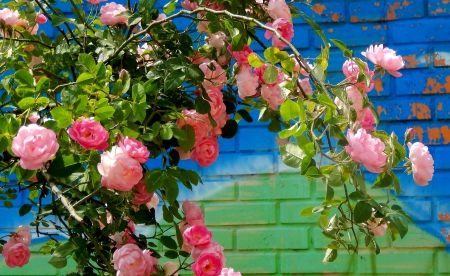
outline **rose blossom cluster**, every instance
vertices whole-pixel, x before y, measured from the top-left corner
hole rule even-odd
[[[101,154],[101,161],[97,167],[99,172],[102,176],[101,181],[102,185],[110,189],[115,189],[121,191],[131,191],[133,187],[139,183],[143,176],[143,170],[141,164],[147,161],[150,153],[146,147],[140,142],[133,138],[125,137],[120,141],[118,146],[113,146],[110,151],[106,151]]]
[[[411,143],[409,142],[407,145],[409,149],[410,153],[409,154],[409,158],[411,162],[411,170],[413,174],[413,178],[417,185],[424,186],[428,185],[428,182],[431,181],[434,173],[434,162],[433,158],[429,152],[428,148],[423,144],[419,142]]]
[[[237,276],[241,274],[230,269],[224,268],[226,259],[225,259],[222,246],[212,240],[212,234],[205,225],[203,215],[200,208],[195,204],[187,200],[182,203],[182,208],[186,218],[178,225],[183,235],[183,245],[182,250],[189,252],[194,260],[194,264],[190,267],[196,276],[215,276],[222,275]]]
[[[30,256],[30,252],[28,247],[31,243],[31,238],[32,238],[29,227],[25,226],[19,226],[16,231],[8,240],[3,246],[2,256],[4,257],[7,265],[12,268],[17,267],[22,267],[29,262]]]
[[[0,20],[1,22],[2,20],[5,25],[10,27],[15,28],[19,27],[25,29],[29,32],[34,35],[36,35],[39,27],[39,24],[43,24],[47,22],[47,18],[43,15],[39,13],[36,17],[36,23],[38,23],[33,26],[30,26],[29,22],[25,19],[21,19],[20,16],[19,12],[16,10],[12,10],[8,8],[3,8],[5,9],[0,9]],[[0,31],[0,35],[4,37],[8,35],[2,32],[4,31]],[[15,33],[16,37],[21,35],[19,33]]]
[[[109,26],[114,26],[119,24],[126,25],[127,25],[128,21],[128,17],[126,16],[117,16],[121,13],[126,11],[127,9],[123,6],[114,2],[111,2],[101,7],[100,11],[100,15],[99,19],[102,24]],[[94,1],[98,3],[99,1]],[[90,3],[94,4],[93,2]]]
[[[145,276],[157,273],[156,266],[159,260],[151,255],[152,252],[148,249],[142,250],[135,244],[126,244],[120,248],[115,251],[113,255],[113,260],[114,268],[117,272],[116,276]]]

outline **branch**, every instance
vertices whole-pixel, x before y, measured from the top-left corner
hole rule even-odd
[[[17,38],[7,37],[3,37],[3,39],[8,40],[20,42],[24,42],[37,43],[42,45],[46,47],[51,49],[55,48],[55,47],[44,43],[38,40],[27,39]]]

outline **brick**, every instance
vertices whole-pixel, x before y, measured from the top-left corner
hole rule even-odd
[[[227,267],[233,267],[235,271],[240,271],[243,275],[254,274],[258,275],[265,274],[272,274],[277,273],[277,269],[276,260],[277,260],[276,253],[266,253],[252,252],[244,253],[240,252],[238,253],[228,253],[226,256],[226,263]]]
[[[212,227],[208,227],[208,229],[212,232],[214,241],[215,241],[225,248],[225,250],[230,250],[234,249],[233,242],[234,238],[234,230],[230,229],[217,229]]]
[[[238,229],[236,234],[237,236],[237,250],[262,250],[267,249],[271,250],[278,249],[306,249],[309,247],[308,242],[308,228],[303,227],[287,228],[283,227],[277,228],[266,228]]]
[[[404,22],[398,22],[392,23],[392,43],[403,43],[432,42],[439,42],[446,41],[450,40],[450,29],[447,27],[450,22],[450,18],[436,20],[427,18],[429,19],[423,20],[417,20],[413,23],[407,24]]]
[[[441,119],[450,119],[450,97],[446,96],[438,96],[440,97],[436,97],[436,117],[438,120]]]
[[[228,200],[228,201],[236,199],[236,194],[235,181],[231,179],[210,179],[206,177],[203,178],[204,184],[193,188],[194,196],[195,200],[204,201],[202,200],[215,201],[219,200],[223,201]],[[190,191],[186,198],[187,199],[192,199],[193,197],[192,192]]]
[[[349,31],[349,26],[345,25],[337,25],[325,30],[325,35],[344,41],[348,47],[357,46],[366,46],[372,44],[382,44],[387,43],[387,24],[365,23],[360,23],[358,24],[352,25],[351,31]],[[322,41],[319,36],[315,35],[314,38],[314,46],[318,48],[322,45]]]
[[[427,5],[428,11],[428,16],[432,17],[435,16],[449,16],[450,14],[450,2],[445,0],[428,0],[428,7]]]
[[[440,184],[443,183],[447,183],[450,176],[449,172],[439,171],[441,172],[435,172],[432,181],[430,181],[428,186],[418,186],[414,181],[412,175],[409,175],[403,172],[396,173],[400,181],[402,190],[403,190],[402,196],[409,197],[419,196],[422,197],[437,196],[441,197],[450,196],[450,191],[447,186]],[[416,212],[419,210],[415,210]]]
[[[427,199],[404,198],[402,198],[401,203],[403,210],[411,216],[414,222],[427,221],[427,222],[432,220],[431,213],[432,215],[432,203]]]
[[[413,95],[422,94],[426,95],[433,94],[441,94],[450,93],[450,72],[446,69],[424,70],[421,69],[417,70],[413,70],[409,71],[399,78],[395,78],[395,93],[398,95]]]
[[[350,273],[355,271],[355,265],[359,257],[355,254],[350,254],[345,251],[339,251],[337,259],[333,262],[324,264],[322,261],[324,257],[325,251],[318,252],[314,251],[307,252],[280,253],[280,265],[281,273],[290,275],[300,273],[317,273],[322,275],[328,273],[341,273],[346,272]]]
[[[417,121],[410,124],[404,124],[400,125],[392,123],[389,127],[389,131],[393,131],[398,134],[402,137],[402,133],[404,133],[407,128],[414,128],[417,140],[427,145],[444,145],[450,143],[450,130],[447,124],[431,123],[425,124],[421,121]]]
[[[293,202],[284,202],[280,203],[280,222],[283,224],[293,224],[312,223],[316,223],[320,215],[315,215],[307,217],[300,216],[300,213],[304,208],[312,206],[319,206],[321,203],[321,201],[297,201]]]
[[[225,139],[220,136],[219,137],[218,142],[219,140],[219,149],[221,153],[228,152],[235,152],[236,150],[236,142],[239,136],[239,133],[238,135],[230,139]]]
[[[425,8],[423,0],[417,0],[403,1],[391,0],[386,2],[386,18],[389,20],[403,19],[412,18],[419,18],[425,16]]]
[[[11,276],[15,275],[22,276],[38,276],[57,275],[57,270],[47,263],[51,259],[51,255],[32,254],[29,261],[26,265],[21,268],[18,267],[14,268],[9,268],[3,260],[0,263],[0,269],[1,275],[6,276]]]
[[[278,149],[278,145],[276,143],[277,134],[268,131],[267,127],[243,127],[239,129],[239,135],[238,140],[239,146],[239,150],[244,151],[262,151],[273,150]]]
[[[333,2],[325,3],[321,2],[320,4],[316,3],[308,8],[304,8],[302,9],[305,13],[307,15],[317,22],[337,22],[346,21],[345,12],[345,8],[344,3],[339,3]],[[294,18],[294,22],[296,22],[295,20]],[[305,7],[304,5],[301,6]]]
[[[272,203],[231,203],[209,204],[205,204],[205,211],[206,225],[246,225],[253,224],[257,225],[262,224],[272,224],[276,223],[276,207],[274,202]]]
[[[438,272],[441,273],[450,273],[450,254],[447,252],[443,251],[436,253],[438,254],[437,258],[438,262]]]
[[[204,175],[244,175],[249,174],[274,173],[274,154],[269,152],[266,153],[230,154],[228,153],[220,154],[218,158],[215,163],[208,167],[204,168]]]
[[[434,50],[434,58],[433,63],[435,67],[449,67],[450,65],[450,54],[448,51],[448,47],[435,47]]]
[[[446,199],[439,199],[437,202],[437,216],[439,221],[447,222],[450,221],[450,203],[448,198],[444,198]]]
[[[372,100],[373,104],[379,115],[381,121],[404,120],[432,120],[434,111],[431,104],[431,99],[413,99],[411,100],[399,100],[395,101],[389,100],[384,101],[378,100]]]
[[[447,157],[450,156],[450,149],[446,147],[434,146],[430,151],[433,157],[435,170],[449,170],[450,168],[450,158]]]
[[[350,3],[349,9],[350,13],[350,21],[355,22],[376,21],[385,20],[384,1],[359,1],[357,2]]]
[[[429,65],[429,61],[431,60],[432,54],[429,49],[427,45],[419,45],[415,44],[412,48],[411,46],[406,47],[400,46],[395,48],[397,54],[401,55],[405,64],[405,69],[423,68],[427,68]],[[411,71],[401,70],[401,72],[406,75]]]
[[[361,254],[359,264],[359,272],[361,273],[373,275],[376,273],[381,275],[392,274],[405,274],[409,275],[416,274],[429,274],[433,272],[433,250],[422,250],[419,252],[409,251],[405,252],[405,251],[400,252],[396,251],[389,252],[387,251],[375,256]]]
[[[239,199],[242,200],[259,200],[268,199],[272,200],[277,199],[289,199],[310,198],[310,182],[304,177],[298,174],[265,175],[248,177],[240,181],[238,179]]]
[[[399,239],[395,240],[392,244],[394,248],[434,248],[445,247],[445,245],[442,241],[421,229],[417,226],[409,224],[409,226],[407,235],[403,239]]]

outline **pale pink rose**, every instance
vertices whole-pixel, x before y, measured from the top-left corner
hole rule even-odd
[[[189,224],[185,219],[179,223],[179,229],[182,235],[183,235],[185,231],[191,227]],[[194,247],[193,245],[187,243],[184,237],[183,238],[183,244],[181,250],[185,251],[190,253]]]
[[[154,195],[154,193],[150,192],[151,193],[147,192],[145,179],[142,179],[138,184],[133,187],[136,188],[138,192],[137,193],[133,193],[134,197],[133,204],[139,205],[141,204],[145,204],[149,203],[152,199]]]
[[[228,65],[230,62],[231,57],[226,53],[224,54],[223,54],[217,57],[217,62],[222,66]]]
[[[197,13],[197,19],[202,19],[202,21],[198,21],[197,26],[197,31],[203,33],[204,33],[208,32],[208,28],[210,21],[204,21],[204,18],[205,12],[201,12]]]
[[[24,19],[19,19],[19,20],[15,22],[14,27],[19,27],[24,29],[31,33],[31,34],[36,35],[38,30],[39,26],[38,24],[33,25],[35,26],[30,26],[28,21]],[[20,36],[20,32],[19,34],[17,31],[16,36]]]
[[[97,167],[99,172],[102,176],[101,182],[103,186],[107,187],[109,189],[114,189],[122,191],[129,191],[143,178],[142,166],[138,161],[124,153],[121,147],[113,146],[111,150],[101,153],[101,161]]]
[[[212,88],[206,91],[211,100],[209,103],[211,107],[210,113],[213,119],[215,120],[218,118],[226,111],[226,107],[223,101],[223,95],[221,91],[221,90]]]
[[[134,244],[127,244],[122,247],[114,252],[113,257],[114,269],[122,276],[141,276],[145,275],[146,271],[148,270],[147,266],[148,266],[147,260],[144,254],[138,246]]]
[[[59,146],[56,135],[53,131],[34,124],[29,125],[20,127],[19,131],[12,141],[12,150],[16,156],[20,157],[20,166],[25,169],[30,170],[42,169],[43,163],[53,158],[58,150]]]
[[[70,137],[81,145],[84,149],[89,150],[94,149],[99,150],[103,150],[107,149],[109,145],[107,141],[109,138],[109,133],[100,123],[96,121],[92,118],[88,118],[80,117],[78,120],[73,122],[72,127],[68,128],[68,133]]]
[[[212,239],[212,234],[205,226],[201,225],[194,225],[185,230],[183,234],[184,241],[191,245],[196,246],[208,246]]]
[[[192,2],[188,0],[183,0],[185,1],[181,2],[181,5],[184,9],[193,10],[197,9],[197,4],[194,2]]]
[[[309,76],[308,72],[302,67],[300,65],[297,60],[298,59],[293,58],[295,64],[293,72],[298,74],[298,73],[304,76]],[[308,62],[306,62],[306,64],[304,66],[309,68],[311,70],[315,67]]]
[[[372,44],[366,51],[361,54],[375,64],[383,68],[394,77],[399,77],[403,75],[397,71],[404,67],[404,62],[401,56],[397,55],[395,51],[389,48],[383,48],[383,44],[373,46]]]
[[[344,62],[344,63],[342,67],[343,72],[346,78],[350,78],[350,81],[363,90],[363,92],[367,93],[371,91],[374,87],[374,79],[373,81],[374,72],[370,70],[369,71],[368,65],[365,61],[364,63],[366,68],[364,72],[370,77],[370,84],[368,87],[364,82],[358,83],[357,84],[358,75],[360,71],[360,69],[357,64],[353,59],[349,59]]]
[[[294,36],[293,24],[287,19],[283,18],[278,18],[272,23],[267,23],[266,26],[274,29],[278,31],[278,32],[286,41],[291,42],[291,41]],[[285,48],[287,45],[278,38],[274,33],[270,31],[266,31],[264,36],[267,40],[268,39],[272,38],[272,46],[281,49]]]
[[[240,272],[235,272],[233,268],[223,268],[220,275],[218,276],[242,276]]]
[[[150,202],[149,201],[146,205],[149,209],[149,210],[153,208],[153,209],[157,210],[157,207],[159,203],[159,199],[157,195],[155,194],[153,194],[153,196]]]
[[[238,88],[238,92],[239,96],[241,99],[245,99],[247,97],[253,96],[257,93],[257,89],[259,85],[259,77],[256,75],[252,73],[252,68],[248,65],[246,65],[241,67],[239,71],[235,76]]]
[[[275,84],[276,85],[262,85],[261,90],[261,97],[268,102],[271,109],[276,110],[278,109],[278,105],[279,107],[284,101],[285,100],[281,94],[280,89],[279,91],[279,86]]]
[[[178,264],[177,264],[173,262],[166,262],[165,264],[164,262],[163,269],[165,274],[163,275],[168,276],[177,276],[179,275],[178,272],[177,273],[179,267]]]
[[[114,2],[111,2],[101,7],[100,12],[100,17],[99,19],[101,23],[105,25],[112,26],[119,24],[124,24],[126,25],[128,21],[128,17],[124,16],[116,16],[119,14],[127,10],[124,6],[123,6]]]
[[[214,163],[217,159],[219,154],[219,145],[216,137],[204,137],[200,142],[195,145],[191,155],[191,161],[195,161],[196,160],[201,167],[205,167],[209,166]]]
[[[145,271],[144,275],[157,274],[156,266],[159,260],[151,255],[151,251],[147,249],[146,248],[143,252],[144,257],[147,263],[147,267]]]
[[[347,133],[347,140],[349,145],[345,147],[346,150],[353,160],[360,163],[365,166],[367,170],[373,173],[379,173],[383,172],[383,167],[386,163],[387,156],[383,152],[385,148],[385,144],[378,138],[374,137],[367,133],[365,129],[359,129],[355,135],[350,128]]]
[[[212,241],[207,245],[205,246],[197,246],[192,250],[191,255],[194,261],[198,261],[196,260],[203,254],[211,253],[219,257],[223,264],[225,264],[226,260],[223,252],[224,248],[216,242]]]
[[[284,73],[282,72],[280,68],[276,67],[278,73],[277,76],[275,83],[267,83],[264,78],[264,73],[267,68],[272,65],[266,64],[264,64],[264,65],[258,68],[255,68],[254,71],[255,75],[257,75],[261,84],[270,84],[268,85],[274,84],[278,84],[284,81],[285,77]]]
[[[313,89],[310,83],[310,79],[308,78],[304,78],[300,80],[300,84],[302,88],[306,95],[311,96],[313,95]]]
[[[209,44],[213,47],[220,51],[223,47],[224,47],[226,38],[226,34],[221,31],[209,35]]]
[[[247,65],[249,64],[248,60],[248,56],[253,52],[251,48],[248,45],[244,44],[244,47],[242,51],[233,51],[232,48],[231,43],[227,48],[229,52],[239,65]]]
[[[135,239],[131,235],[136,233],[135,224],[131,221],[129,217],[125,218],[128,222],[127,226],[124,231],[120,232],[116,232],[115,234],[109,236],[110,239],[116,242],[115,248],[120,248],[125,244],[132,244],[136,243]],[[112,222],[112,217],[110,213],[108,213],[107,220],[107,221],[110,225]]]
[[[227,80],[227,75],[225,71],[215,60],[211,61],[209,59],[205,59],[202,64],[199,65],[199,67],[205,75],[205,79],[202,83],[203,86],[206,90],[214,88],[221,89],[223,88],[224,84]],[[210,69],[213,68],[214,70]]]
[[[30,256],[30,252],[27,246],[23,243],[16,243],[8,241],[3,247],[2,255],[5,259],[5,261],[8,267],[13,268],[18,267],[22,267],[29,262]]]
[[[348,105],[344,103],[337,97],[336,97],[334,101],[338,108],[343,110],[344,114],[349,114],[350,110],[350,107],[354,109],[356,113],[357,116],[356,121],[360,122],[363,121],[366,114],[364,109],[363,106],[363,100],[365,96],[362,95],[355,86],[348,86],[346,88],[348,103]]]
[[[222,134],[222,129],[230,118],[228,114],[224,111],[215,121],[217,125],[216,127],[212,129],[210,133],[212,137],[217,137]]]
[[[39,24],[45,24],[47,21],[47,19],[45,15],[41,14],[39,14],[36,18],[36,22]]]
[[[140,142],[133,138],[125,137],[119,143],[120,148],[127,154],[141,163],[145,163],[148,159],[150,154],[147,148]]]
[[[196,276],[215,276],[219,275],[222,269],[224,264],[217,255],[209,253],[206,253],[201,255],[191,267],[192,270]]]
[[[32,236],[30,232],[30,228],[27,226],[22,226],[22,225],[18,227],[16,231],[9,239],[12,243],[22,243],[26,245],[30,245],[31,243]]]
[[[194,128],[195,134],[195,145],[197,145],[202,139],[206,137],[208,133],[211,129],[212,128],[209,122],[207,115],[203,114],[199,114],[194,110],[183,110],[181,113],[185,115],[187,117],[178,119],[176,123],[179,129],[180,127],[180,129],[185,125],[190,125]]]
[[[385,235],[387,227],[388,227],[386,223],[381,223],[380,225],[381,218],[375,218],[375,221],[367,221],[367,223],[368,227],[375,237],[377,237]]]
[[[5,25],[13,27],[19,20],[20,15],[18,11],[16,10],[12,10],[8,8],[6,8],[1,10],[0,11],[0,21],[4,21],[4,23]]]
[[[194,203],[187,200],[185,200],[182,205],[182,209],[185,215],[187,223],[192,226],[195,225],[204,225],[204,218],[201,209]]]
[[[32,112],[28,118],[29,121],[33,123],[36,123],[39,119],[40,117],[38,113],[36,112]]]
[[[190,159],[191,153],[191,151],[187,152],[187,153],[183,151],[184,150],[179,147],[176,147],[175,149],[179,154],[180,159],[182,160],[186,160]]]
[[[97,5],[102,2],[106,2],[108,0],[87,0],[87,2],[93,5]]]
[[[269,0],[268,7],[267,5],[267,10],[269,14],[269,16],[273,18],[274,20],[280,18],[284,18],[290,21],[292,18],[289,6],[285,3],[285,0]]]
[[[375,123],[375,118],[370,108],[364,108],[364,112],[365,114],[363,120],[361,121],[360,122],[362,128],[366,129],[366,131],[372,131],[376,129],[376,127],[374,126],[376,122]]]
[[[432,180],[434,172],[434,162],[433,158],[429,152],[428,147],[421,143],[417,142],[413,144],[409,142],[408,145],[407,143],[410,152],[409,155],[412,165],[413,178],[417,185],[424,186],[428,185],[428,182]]]

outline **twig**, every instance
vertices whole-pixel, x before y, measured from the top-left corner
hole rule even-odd
[[[356,251],[358,247],[358,240],[354,227],[354,217],[353,219],[354,214],[349,201],[349,197],[347,187],[345,183],[344,184],[344,189],[347,201],[348,207],[349,207],[350,217],[351,227],[355,240],[356,243],[355,248],[357,248],[353,251]]]
[[[99,192],[104,189],[104,186],[101,186],[98,188],[93,192],[83,198],[74,204],[73,205],[74,209],[76,207],[85,201],[93,197],[94,196]]]

